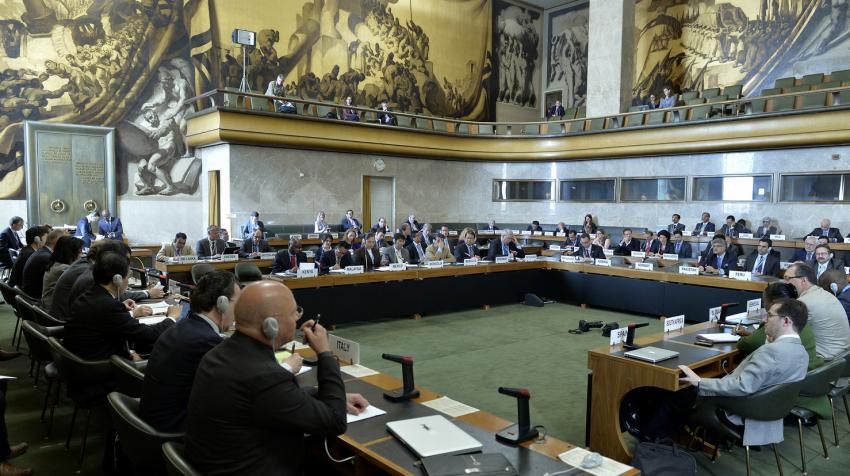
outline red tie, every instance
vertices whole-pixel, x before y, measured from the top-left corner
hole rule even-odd
[[[291,265],[290,267],[293,268],[296,266],[296,256],[293,255],[290,257]]]

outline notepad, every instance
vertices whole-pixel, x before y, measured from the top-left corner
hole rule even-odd
[[[357,415],[347,413],[347,423],[350,424],[359,421],[375,417],[386,414],[386,411],[376,407],[374,405],[370,405],[363,411]]]
[[[432,400],[422,403],[422,405],[426,406],[445,414],[451,417],[456,418],[461,416],[479,411],[478,409],[467,405],[444,396],[440,398]]]
[[[169,306],[168,302],[162,301],[158,301],[160,302],[156,302],[139,304],[139,306],[146,306],[152,308],[152,315],[162,315],[166,314]]]

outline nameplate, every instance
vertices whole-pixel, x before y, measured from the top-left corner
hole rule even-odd
[[[753,234],[751,233],[739,233],[738,238],[745,239],[753,239]]]
[[[578,246],[573,246],[572,249],[573,252],[576,253],[580,251],[582,249]]]
[[[525,261],[536,261],[538,257],[538,255],[534,254],[526,254],[525,257]]]
[[[761,297],[756,299],[748,300],[746,303],[746,308],[748,313],[750,312],[757,311],[762,308],[761,307],[762,303],[761,301]]]
[[[698,275],[699,273],[699,268],[695,267],[687,266],[680,266],[679,268],[679,272],[680,274],[689,275]]]
[[[561,237],[565,237],[566,235],[566,233],[564,232],[557,232],[559,233],[555,233],[555,236]]]
[[[478,235],[489,234],[494,233],[487,230],[478,230],[477,233]]]
[[[843,241],[845,243],[850,243],[850,237],[845,237]]]
[[[555,232],[544,232],[544,236],[555,236]]]
[[[364,266],[360,265],[362,266],[349,266],[345,268],[344,269],[344,274],[348,275],[359,274],[363,274],[364,272]]]
[[[239,257],[238,254],[225,254],[221,255],[221,260],[227,262],[234,261],[238,261]]]
[[[770,239],[774,241],[779,240],[781,241],[786,239],[786,236],[783,234],[771,234],[770,237]]]
[[[314,234],[309,234],[307,235],[307,239],[313,240],[314,239],[319,239],[319,234],[317,233],[312,233]]]
[[[532,234],[536,236],[543,236],[544,234],[544,232],[540,231],[533,231]]]
[[[290,240],[300,240],[302,239],[302,235],[300,234],[290,234],[289,237]]]
[[[527,230],[523,230],[522,232],[521,230],[521,235],[526,235],[528,236],[532,235],[532,231]]]
[[[780,269],[782,270],[786,270],[794,263],[790,262],[786,262],[782,261],[784,262],[780,262]]]
[[[613,346],[624,342],[627,336],[628,332],[628,327],[623,327],[617,329],[611,330],[610,337],[610,345]]]
[[[576,256],[566,255],[562,255],[560,260],[561,262],[570,263],[576,263],[581,262],[581,258]]]
[[[315,252],[313,251],[305,251],[305,256],[308,258],[315,258]]]
[[[664,332],[668,332],[684,328],[685,322],[685,315],[680,315],[664,319]]]
[[[407,266],[403,263],[390,263],[389,266],[389,270],[392,271],[405,271]]]
[[[653,271],[654,268],[653,263],[636,263],[634,268],[640,270]]]
[[[752,277],[752,273],[748,271],[729,271],[729,277],[736,280],[750,281]]]
[[[596,233],[593,233],[589,234],[590,239],[592,240],[596,238],[597,236],[597,234]]]
[[[561,251],[561,246],[559,245],[549,245],[549,250],[556,251]]]
[[[850,267],[844,267],[845,273],[846,274],[850,274]]]
[[[630,255],[631,257],[640,258],[645,258],[646,256],[646,252],[642,251],[631,251]]]
[[[720,307],[713,307],[709,309],[709,322],[718,322],[721,312],[722,308]]]
[[[611,267],[611,260],[607,259],[594,259],[594,264],[598,266]]]
[[[430,268],[441,268],[444,266],[444,262],[442,260],[439,260],[435,261],[429,261],[425,264]]]
[[[463,264],[465,266],[474,266],[478,264],[478,260],[472,259],[464,259]]]
[[[614,251],[610,249],[604,249],[603,252],[604,255],[608,257],[610,257],[614,255]]]
[[[260,253],[260,258],[265,260],[266,259],[274,259],[276,255],[276,252],[264,252]]]
[[[512,230],[513,234],[517,235],[520,234],[520,230]]]
[[[677,254],[673,253],[664,253],[663,255],[662,253],[662,258],[666,260],[679,260],[679,256]]]
[[[450,235],[448,236],[457,236],[458,234],[459,233],[455,230],[449,230],[448,234]]]
[[[509,261],[509,257],[507,256],[499,256],[495,258],[495,263],[498,264],[508,263]]]
[[[185,255],[183,256],[177,257],[177,261],[180,263],[194,263],[198,261],[198,260],[197,256],[193,255]]]
[[[328,334],[328,340],[332,354],[340,360],[352,362],[350,364],[360,364],[360,347],[358,343],[351,340],[345,339],[332,334]]]
[[[339,236],[339,234],[337,233],[327,233],[327,235],[334,239],[337,239]]]
[[[304,267],[303,263],[297,270],[296,273],[296,278],[309,278],[318,276],[318,270],[310,262],[309,267]]]

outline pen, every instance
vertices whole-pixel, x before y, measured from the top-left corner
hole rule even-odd
[[[295,341],[293,341],[292,344],[291,350],[291,354],[294,355],[295,353]]]
[[[321,317],[321,314],[317,314],[317,316],[315,320],[313,325],[311,327],[311,331],[315,331],[316,326],[319,322]],[[306,334],[306,332],[304,338],[303,343],[306,344],[307,344],[308,340]]]

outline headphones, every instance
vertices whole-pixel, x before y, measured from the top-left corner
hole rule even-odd
[[[40,245],[42,240],[41,240],[40,236],[35,236],[33,239],[33,243],[36,244]]]
[[[217,298],[216,304],[216,308],[219,314],[223,316],[229,309],[230,303],[230,299],[227,297],[222,295]]]
[[[830,289],[833,294],[837,296],[839,291],[837,283],[831,283],[830,285]]]
[[[124,278],[123,276],[119,274],[115,274],[112,279],[112,283],[117,289],[119,293],[119,294],[123,292]]]
[[[273,317],[268,317],[263,320],[262,325],[262,331],[264,336],[271,341],[271,344],[274,351],[274,342],[279,332],[279,325],[277,320]]]

